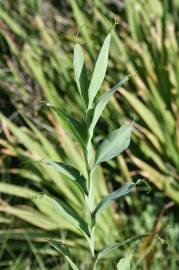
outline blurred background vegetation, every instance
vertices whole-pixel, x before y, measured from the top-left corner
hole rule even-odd
[[[88,269],[89,261],[85,244],[78,233],[71,225],[45,205],[44,200],[37,200],[32,196],[40,192],[62,199],[74,207],[82,216],[86,215],[81,195],[68,179],[60,175],[49,167],[36,163],[28,163],[24,166],[19,165],[28,159],[38,160],[45,159],[58,160],[74,165],[83,171],[85,170],[82,154],[78,145],[59,117],[47,109],[41,109],[40,101],[45,100],[55,107],[59,107],[75,116],[79,119],[83,117],[82,108],[74,80],[74,75],[72,67],[73,49],[76,39],[83,45],[89,70],[105,36],[116,19],[118,23],[112,37],[107,75],[101,91],[106,91],[125,75],[132,74],[128,83],[112,98],[97,127],[95,144],[112,129],[135,119],[135,128],[130,149],[124,154],[116,159],[105,164],[97,173],[95,184],[96,200],[120,186],[123,182],[145,178],[151,184],[152,192],[140,191],[113,205],[99,220],[97,244],[98,249],[107,244],[125,239],[139,233],[156,232],[167,241],[169,245],[164,245],[149,237],[135,246],[133,269],[149,270],[179,269],[179,113],[179,0],[113,0],[97,1],[70,0],[66,1],[48,0],[0,0],[0,168],[0,269],[22,270],[27,269],[39,270],[56,269],[69,269],[63,258],[45,244],[48,238],[60,239],[70,246],[75,259],[83,269]],[[114,269],[119,258],[129,252],[134,246],[127,246],[108,256],[107,260],[101,262],[100,269]]]

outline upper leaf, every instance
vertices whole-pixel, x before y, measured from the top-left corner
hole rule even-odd
[[[127,183],[125,184],[121,187],[115,191],[108,195],[103,199],[101,201],[96,207],[92,214],[94,221],[98,215],[106,208],[115,200],[120,198],[126,195],[132,191],[136,188],[136,184],[132,182],[131,183]]]
[[[63,244],[63,243],[52,240],[48,240],[48,243],[55,248],[58,252],[62,253],[72,268],[74,270],[80,270],[75,263],[71,260],[70,255],[70,253],[68,247]]]
[[[75,78],[78,88],[79,92],[83,98],[85,102],[86,106],[88,106],[88,88],[89,84],[88,81],[87,72],[84,59],[83,51],[80,45],[80,44],[77,43],[74,48],[74,55],[73,64],[75,76]]]
[[[80,174],[80,172],[75,168],[71,166],[65,164],[61,162],[58,162],[46,160],[42,160],[43,163],[49,165],[50,165],[56,170],[66,176],[75,183],[82,192],[84,194],[85,192],[86,196],[88,193],[86,184],[86,180],[84,176]]]
[[[125,76],[124,79],[119,82],[112,88],[108,91],[102,95],[94,110],[92,121],[89,128],[89,133],[90,139],[92,138],[94,129],[102,113],[110,98],[119,88],[120,86],[128,80],[129,80],[129,76]]]
[[[108,56],[109,48],[111,37],[111,33],[109,33],[105,39],[99,54],[94,67],[92,76],[89,87],[88,92],[89,100],[88,109],[91,109],[93,101],[97,93],[101,86],[105,76],[107,67],[108,60]]]
[[[115,157],[128,148],[130,142],[130,138],[132,130],[132,126],[130,125],[124,125],[110,133],[107,137],[100,145],[97,150],[95,160],[95,165],[97,165],[103,162],[111,159]]]

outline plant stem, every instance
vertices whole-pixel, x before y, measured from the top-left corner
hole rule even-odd
[[[95,251],[94,244],[95,239],[94,228],[95,230],[93,223],[92,210],[93,212],[93,203],[94,199],[93,196],[92,183],[91,172],[89,169],[88,180],[88,184],[89,182],[88,189],[87,206],[88,206],[90,217],[90,241],[89,243],[92,256],[92,260],[94,257],[94,249]]]
[[[85,155],[85,159],[87,175],[87,182],[88,196],[86,198],[86,202],[89,210],[90,218],[90,238],[88,243],[89,245],[92,257],[92,261],[94,261],[95,239],[95,235],[94,231],[95,227],[94,228],[92,213],[93,209],[94,199],[92,187],[92,171],[90,169],[88,158],[88,151],[86,151]]]

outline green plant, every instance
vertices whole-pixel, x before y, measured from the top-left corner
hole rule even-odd
[[[94,129],[104,109],[110,98],[129,77],[127,76],[121,81],[117,83],[114,87],[101,96],[94,106],[94,101],[104,79],[107,67],[108,59],[108,54],[111,37],[111,33],[109,33],[105,39],[95,64],[90,82],[88,81],[88,77],[84,59],[83,51],[79,43],[76,44],[74,50],[74,61],[73,61],[75,77],[79,93],[84,103],[84,114],[85,112],[84,122],[80,122],[61,110],[46,104],[49,107],[62,117],[75,138],[80,145],[84,156],[86,167],[86,174],[84,176],[75,168],[61,162],[45,160],[41,163],[52,166],[56,170],[69,178],[80,190],[86,203],[88,214],[88,219],[87,221],[80,217],[74,209],[61,201],[58,203],[57,201],[46,195],[40,196],[40,199],[43,199],[47,205],[51,205],[55,212],[59,212],[63,214],[66,219],[78,230],[79,230],[88,243],[91,252],[93,269],[95,270],[98,262],[101,258],[106,256],[111,250],[142,237],[139,236],[117,243],[112,244],[106,247],[96,255],[95,252],[95,229],[98,217],[112,202],[128,194],[136,188],[136,184],[132,182],[128,182],[121,187],[105,197],[95,206],[93,186],[93,181],[98,181],[98,179],[94,179],[94,172],[101,163],[109,160],[117,156],[129,147],[132,129],[132,124],[126,124],[115,130],[110,133],[97,148],[96,153],[95,152],[92,143]],[[48,242],[56,249],[63,254],[73,269],[75,270],[79,269],[75,263],[71,260],[69,250],[65,245],[50,239]]]
[[[124,154],[98,168],[95,176],[99,181],[93,181],[96,202],[111,192],[115,186],[142,176],[149,178],[161,192],[154,188],[149,196],[136,192],[133,197],[128,197],[104,211],[99,217],[96,229],[96,251],[109,243],[124,239],[136,234],[155,230],[156,219],[166,201],[165,195],[178,202],[177,182],[178,176],[173,156],[166,154],[169,144],[173,144],[176,151],[174,138],[161,143],[154,132],[156,128],[149,127],[152,118],[148,117],[143,121],[145,114],[143,108],[135,105],[136,99],[150,111],[160,125],[164,127],[167,134],[171,132],[170,121],[163,125],[159,117],[163,115],[152,94],[151,84],[155,75],[155,91],[162,97],[164,92],[161,82],[165,77],[165,88],[171,86],[172,100],[171,105],[175,107],[175,94],[177,90],[177,69],[178,1],[170,1],[168,10],[160,0],[145,1],[141,0],[124,1],[129,4],[121,9],[117,4],[97,1],[88,1],[89,8],[83,12],[84,0],[70,1],[78,7],[62,12],[61,2],[45,0],[37,1],[6,0],[1,2],[0,23],[0,52],[1,69],[0,74],[0,100],[2,129],[0,142],[1,146],[0,161],[1,178],[0,189],[4,202],[0,204],[0,226],[1,256],[0,269],[4,263],[16,265],[15,258],[22,254],[22,246],[27,255],[24,265],[28,262],[30,268],[38,270],[40,266],[27,245],[25,236],[27,232],[48,270],[53,268],[47,262],[54,259],[49,254],[58,255],[50,249],[43,250],[43,241],[47,238],[55,238],[60,230],[59,238],[70,247],[73,258],[79,263],[85,259],[88,264],[87,248],[78,231],[66,221],[60,213],[56,213],[45,205],[45,201],[32,199],[37,192],[46,193],[56,198],[61,198],[75,209],[85,219],[87,212],[82,202],[81,194],[68,178],[54,171],[48,166],[39,166],[34,163],[25,168],[16,166],[26,158],[58,160],[76,167],[85,174],[85,167],[79,146],[73,139],[69,130],[63,130],[63,119],[46,109],[35,118],[32,112],[38,108],[40,100],[44,99],[54,106],[64,109],[79,119],[83,121],[82,104],[74,87],[71,56],[73,49],[73,35],[85,22],[86,26],[80,30],[79,41],[85,42],[87,62],[89,70],[96,51],[102,42],[109,25],[105,17],[109,19],[112,10],[120,20],[111,45],[107,78],[100,90],[104,91],[125,75],[139,71],[125,86],[115,93],[105,110],[95,131],[95,143],[109,131],[122,124],[127,117],[133,119],[135,110],[137,123],[133,123],[141,132],[135,130],[130,148],[130,159]],[[172,254],[178,254],[178,239],[174,236],[171,242],[176,244],[172,253],[166,249],[157,247],[150,261],[151,269],[178,269],[178,257]],[[139,249],[135,251],[132,267],[137,263],[137,268],[146,269],[147,253],[154,247],[151,240],[149,249]],[[113,270],[119,256],[125,254],[125,246],[100,262],[101,269]],[[160,221],[162,230],[166,224],[178,224],[175,219],[177,207],[169,210]],[[162,39],[162,22],[166,25],[165,46],[160,46]],[[167,65],[162,64],[162,56],[166,50]],[[161,67],[170,73],[169,80],[161,71]],[[130,107],[124,93],[132,95]],[[65,267],[63,260],[60,256],[60,270]],[[81,269],[87,269],[82,262]],[[72,17],[77,21],[77,28]],[[169,179],[170,185],[165,185]],[[91,41],[97,38],[97,42]]]
[[[112,101],[108,115],[104,118],[109,125],[116,120],[112,118],[113,114],[118,112],[130,118],[135,114],[137,124],[134,126],[141,132],[136,132],[134,139],[134,150],[135,154],[129,151],[130,159],[136,166],[134,169],[134,174],[147,178],[162,192],[177,203],[179,203],[179,188],[178,184],[179,174],[179,164],[178,160],[179,144],[178,113],[179,115],[178,70],[179,65],[178,48],[178,16],[179,8],[178,1],[164,1],[154,0],[150,1],[136,0],[126,0],[122,15],[121,9],[116,6],[113,16],[119,19],[119,33],[115,33],[110,57],[111,61],[111,69],[118,71],[111,74],[111,81],[116,79],[115,74],[134,74],[137,70],[137,76],[133,76],[125,89],[121,88],[117,97],[120,102]],[[104,32],[108,29],[108,24],[109,12],[110,8],[103,3],[97,2],[92,9],[93,15],[96,19],[95,24],[95,29],[97,28]],[[82,12],[82,1],[71,1],[74,17],[78,26],[84,24],[89,25],[91,14]],[[85,41],[90,47],[89,51],[92,52],[92,45],[89,40],[94,36],[94,30],[90,31],[87,27],[82,29],[82,34]],[[126,175],[131,175],[128,171],[129,164],[125,164],[125,160],[119,159],[119,166],[125,168]],[[123,23],[122,17],[126,15],[125,26]]]

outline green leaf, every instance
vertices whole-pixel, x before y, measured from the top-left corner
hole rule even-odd
[[[88,92],[89,100],[88,109],[91,109],[93,101],[97,93],[101,86],[104,79],[107,67],[108,60],[108,56],[109,48],[111,37],[111,33],[109,33],[105,39],[95,64],[92,76],[89,87]]]
[[[133,257],[132,253],[127,256],[121,259],[120,260],[117,265],[117,270],[129,270],[131,269],[131,265],[132,255]]]
[[[122,197],[126,195],[132,191],[136,188],[136,184],[132,182],[131,183],[127,183],[125,184],[121,187],[107,196],[103,199],[101,201],[96,207],[92,214],[94,221],[98,215],[111,204],[112,204],[113,201]]]
[[[44,200],[45,200],[48,205],[51,206],[51,210],[55,212],[53,213],[58,213],[63,216],[76,228],[80,231],[87,237],[91,236],[90,235],[87,223],[81,218],[75,210],[68,206],[63,202],[62,201],[58,202],[54,199],[46,195],[45,195],[41,198]]]
[[[115,157],[128,148],[130,142],[130,138],[132,130],[132,126],[130,125],[124,125],[110,133],[107,137],[101,144],[97,150],[95,160],[95,165],[97,165],[103,162],[111,159]]]
[[[68,126],[72,133],[78,141],[82,147],[85,152],[86,149],[85,145],[87,138],[87,134],[86,127],[78,121],[64,112],[60,109],[52,106],[46,105],[55,111],[65,122],[67,126]]]
[[[93,131],[100,117],[111,96],[118,90],[120,86],[126,82],[128,79],[129,81],[129,76],[125,76],[124,79],[119,82],[112,88],[108,91],[102,95],[94,110],[92,121],[90,125],[89,130],[90,139],[91,139],[93,135]]]
[[[82,192],[84,196],[84,192],[87,196],[88,194],[86,183],[86,180],[84,176],[80,174],[80,172],[75,168],[71,166],[65,164],[61,162],[52,161],[46,160],[42,160],[42,163],[52,166],[54,169],[66,176],[75,183]]]
[[[74,68],[75,78],[80,95],[82,96],[85,102],[86,106],[88,106],[88,88],[89,84],[88,83],[87,72],[84,59],[83,51],[80,45],[80,44],[77,43],[74,48],[74,55],[73,64]]]
[[[135,241],[146,237],[152,235],[156,236],[154,234],[146,233],[147,234],[137,235],[131,238],[121,241],[120,242],[111,244],[106,247],[101,251],[98,254],[96,258],[95,264],[95,268],[99,260],[107,255],[112,251],[117,248],[124,245]]]
[[[63,254],[66,259],[72,268],[74,270],[80,270],[75,263],[71,260],[70,255],[69,248],[68,250],[67,245],[66,247],[63,243],[52,240],[48,240],[48,243],[53,247],[60,253]]]

